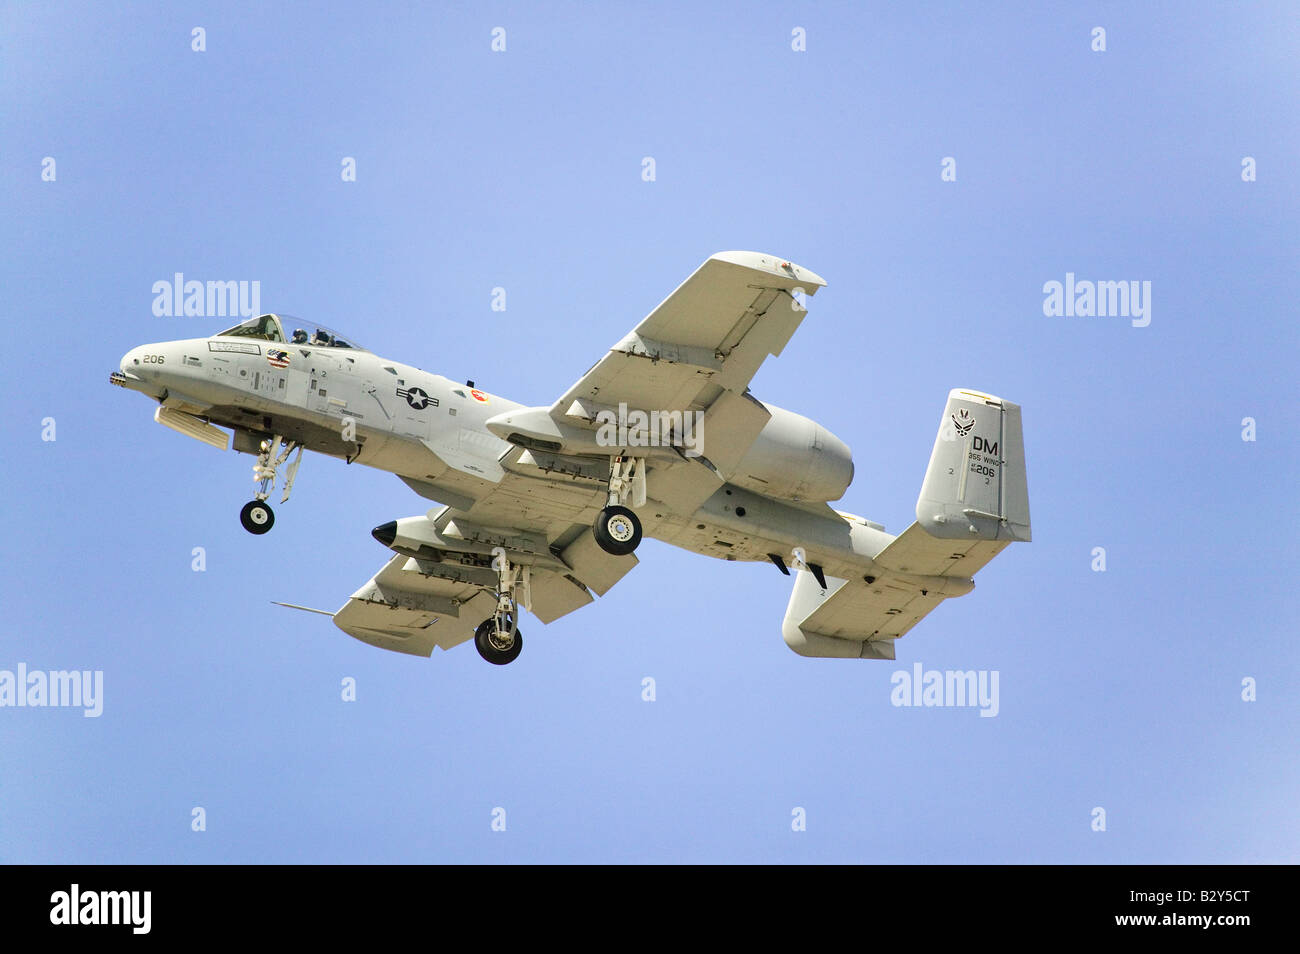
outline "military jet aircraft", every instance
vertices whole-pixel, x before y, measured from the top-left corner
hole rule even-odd
[[[756,399],[748,385],[767,355],[779,355],[806,315],[806,301],[826,284],[818,275],[775,256],[724,251],[706,261],[552,405],[531,406],[374,354],[349,337],[267,313],[209,337],[144,345],[128,351],[110,381],[156,400],[155,421],[216,448],[253,454],[259,490],[239,515],[245,529],[257,535],[271,530],[275,517],[268,500],[278,479],[287,502],[305,449],[392,472],[434,506],[424,513],[383,523],[371,535],[394,554],[381,570],[329,616],[345,632],[373,646],[426,657],[472,639],[484,660],[502,666],[522,651],[521,613],[526,609],[547,624],[605,595],[638,561],[634,552],[644,535],[727,561],[767,561],[783,574],[796,574],[782,630],[788,647],[805,656],[894,660],[894,643],[942,601],[972,591],[974,574],[1011,542],[1031,540],[1020,406],[975,390],[950,391],[911,525],[896,537],[869,520],[831,508],[852,482],[853,462],[848,446],[809,418]]]

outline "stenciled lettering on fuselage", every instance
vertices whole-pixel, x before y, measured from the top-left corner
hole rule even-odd
[[[259,345],[250,342],[228,341],[209,341],[207,345],[210,352],[232,352],[258,355],[262,353]]]

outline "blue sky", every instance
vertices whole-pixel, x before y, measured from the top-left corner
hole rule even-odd
[[[237,6],[230,4],[10,4],[0,14],[0,304],[9,346],[3,396],[6,490],[0,668],[103,670],[104,713],[0,708],[0,860],[19,862],[468,861],[1243,862],[1299,860],[1296,485],[1297,21],[1289,4],[1193,5],[539,4]],[[975,593],[942,606],[899,643],[897,663],[800,659],[780,639],[789,581],[767,565],[730,565],[646,541],[639,568],[596,604],[549,626],[527,619],[521,660],[498,670],[466,646],[427,660],[380,652],[272,599],[335,609],[385,561],[370,528],[426,509],[394,476],[311,456],[268,537],[246,535],[235,515],[252,490],[250,457],[220,453],[152,424],[150,405],[106,380],[131,346],[216,331],[222,319],[154,317],[152,283],[172,277],[261,281],[262,304],[347,331],[375,351],[530,404],[548,404],[710,254],[746,248],[788,257],[828,279],[794,341],[755,378],[757,396],[818,419],[854,448],[858,477],[839,505],[901,532],[909,523],[947,389],[977,387],[1023,404],[1035,543],[1013,546],[979,575]],[[891,673],[924,668],[999,671],[1000,714],[891,706]],[[1044,282],[1079,279],[1151,281],[1152,323],[1043,315]],[[357,702],[340,700],[343,678],[356,679]],[[342,158],[356,159],[357,181],[341,181]],[[492,288],[506,288],[507,310],[491,311]],[[641,701],[642,678],[656,679],[657,701]]]

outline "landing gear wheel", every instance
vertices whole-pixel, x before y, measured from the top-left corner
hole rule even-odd
[[[620,506],[608,506],[600,512],[593,527],[593,531],[596,541],[603,550],[614,555],[624,555],[632,553],[640,543],[642,536],[642,529],[639,519],[630,509]]]
[[[274,523],[274,514],[271,507],[265,501],[254,500],[247,503],[240,511],[240,522],[244,529],[253,534],[258,535],[264,534],[270,530]]]
[[[522,635],[517,625],[513,634],[506,640],[502,640],[497,634],[495,618],[488,618],[476,628],[474,640],[475,647],[484,660],[495,665],[505,665],[515,660],[522,650]]]

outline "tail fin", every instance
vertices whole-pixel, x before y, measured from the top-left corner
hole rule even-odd
[[[1020,406],[983,393],[956,388],[950,392],[916,508],[917,521],[933,538],[1031,541],[1031,530]]]
[[[894,643],[945,599],[960,596],[974,588],[973,576],[1013,541],[1030,541],[1031,535],[1020,406],[979,392],[959,389],[950,392],[916,509],[917,521],[873,556],[873,573],[849,581],[827,576],[824,587],[809,571],[799,571],[783,625],[783,635],[788,646],[800,655],[818,657],[895,659]]]

